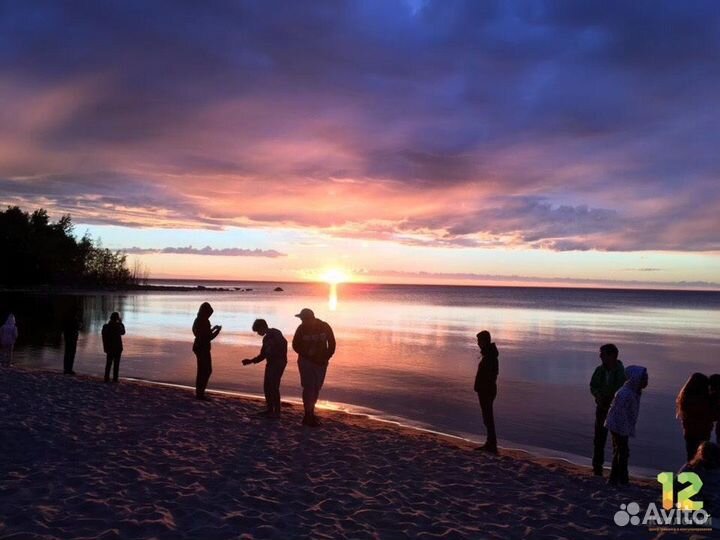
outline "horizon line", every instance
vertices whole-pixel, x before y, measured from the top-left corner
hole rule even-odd
[[[701,292],[720,293],[720,288],[700,288],[676,286],[654,286],[650,285],[646,287],[639,286],[607,285],[599,285],[595,286],[587,284],[558,283],[536,284],[531,283],[525,284],[512,283],[504,284],[494,284],[480,283],[476,284],[464,283],[429,283],[360,281],[348,280],[334,285],[369,285],[392,286],[424,286],[492,288],[527,288],[605,290],[614,290],[660,292]],[[188,281],[208,283],[249,283],[280,284],[312,284],[331,285],[327,282],[322,280],[276,280],[254,279],[237,279],[233,278],[223,279],[216,278],[172,277],[160,277],[154,278],[148,278],[148,285],[155,281]]]

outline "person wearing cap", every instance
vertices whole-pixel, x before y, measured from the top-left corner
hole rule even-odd
[[[264,319],[256,319],[252,326],[252,330],[263,337],[261,352],[254,358],[241,360],[243,365],[256,364],[266,360],[264,379],[264,391],[267,408],[262,414],[271,418],[280,418],[281,404],[280,387],[281,379],[287,364],[287,341],[280,330],[274,328],[270,328]]]
[[[319,420],[315,414],[315,406],[325,379],[328,364],[336,349],[336,342],[332,329],[328,323],[316,318],[312,310],[305,308],[295,315],[302,320],[296,331],[292,343],[293,350],[298,353],[298,365],[303,391],[303,401],[305,414],[302,423],[305,425],[314,427],[320,424]]]

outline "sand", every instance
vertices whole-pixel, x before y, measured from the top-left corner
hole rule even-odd
[[[612,520],[621,503],[658,501],[660,492],[653,481],[639,481],[623,490],[612,489],[580,467],[506,451],[499,457],[476,451],[470,444],[343,413],[323,411],[322,428],[302,428],[299,408],[287,406],[280,421],[255,416],[263,402],[219,395],[210,402],[198,402],[189,390],[125,381],[110,386],[94,378],[6,368],[0,370],[0,538],[157,538],[166,539],[263,538],[585,538],[650,538],[658,536],[640,527],[617,527]]]

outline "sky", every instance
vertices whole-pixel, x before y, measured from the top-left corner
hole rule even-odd
[[[720,288],[720,109],[720,3],[712,1],[456,1],[452,0],[276,1],[173,1],[33,2],[6,0],[0,3],[0,204],[47,209],[52,217],[70,213],[78,235],[86,233],[144,263],[152,277],[288,281],[317,279],[333,267],[357,281],[428,283]]]

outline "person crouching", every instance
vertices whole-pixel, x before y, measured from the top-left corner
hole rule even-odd
[[[629,484],[629,437],[634,437],[639,412],[642,390],[648,386],[648,374],[647,369],[641,366],[628,366],[625,371],[627,381],[616,393],[609,408],[605,424],[611,434],[613,446],[613,457],[611,471],[608,484],[616,486]]]

